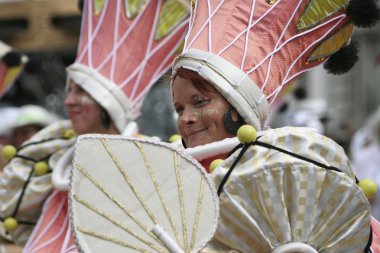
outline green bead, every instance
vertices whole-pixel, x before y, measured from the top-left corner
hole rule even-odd
[[[180,140],[181,138],[182,137],[178,134],[176,134],[172,135],[169,139],[169,142],[172,143]]]
[[[48,171],[48,164],[46,162],[42,161],[35,163],[34,166],[34,171],[35,175],[40,176],[45,175]]]
[[[225,161],[221,159],[217,159],[212,162],[211,163],[209,167],[209,170],[211,174],[215,169],[216,168]]]
[[[377,186],[376,182],[370,179],[367,178],[362,180],[359,183],[359,185],[362,189],[364,193],[367,198],[371,198],[375,196],[377,192]]]
[[[5,230],[9,232],[14,231],[16,228],[17,230],[18,225],[18,221],[14,218],[13,217],[9,217],[5,219],[3,223],[4,227]]]
[[[76,136],[76,134],[74,130],[72,129],[69,129],[65,130],[65,131],[63,135],[64,138],[70,139]]]
[[[17,149],[12,145],[8,145],[4,146],[2,150],[4,157],[8,160],[10,160],[15,157],[17,153]]]
[[[256,140],[257,132],[255,128],[253,126],[249,125],[244,125],[240,127],[237,133],[237,136],[240,142],[244,144],[250,143],[255,141]]]

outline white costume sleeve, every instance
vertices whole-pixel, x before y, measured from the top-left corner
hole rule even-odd
[[[19,149],[16,156],[8,164],[4,169],[2,177],[0,179],[0,216],[3,220],[8,217],[14,217],[19,223],[18,228],[10,234],[15,243],[24,245],[34,227],[33,223],[37,221],[41,213],[42,205],[52,190],[51,176],[50,172],[42,176],[38,176],[33,173],[33,168],[35,163],[41,161],[47,161],[49,170],[53,170],[59,159],[66,150],[74,144],[76,138],[71,138],[67,136],[67,130],[71,129],[71,125],[69,121],[62,121],[51,125],[42,130],[22,145]],[[24,223],[30,221],[31,225]]]

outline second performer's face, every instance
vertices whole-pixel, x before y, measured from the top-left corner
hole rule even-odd
[[[103,133],[105,130],[101,122],[100,113],[101,115],[101,108],[91,96],[86,92],[78,85],[71,81],[69,88],[68,93],[64,102],[67,110],[68,115],[72,123],[74,130],[78,135],[82,134],[93,133]]]
[[[172,85],[173,103],[178,115],[177,124],[177,128],[187,147],[194,147],[221,140],[232,137],[234,137],[226,131],[224,125],[224,116],[229,107],[229,104],[220,93],[216,91],[210,84],[207,83],[203,85],[210,85],[207,89],[197,89],[194,85],[191,80],[182,78],[178,76],[174,80]]]

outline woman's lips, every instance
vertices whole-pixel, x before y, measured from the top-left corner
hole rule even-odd
[[[189,133],[186,133],[188,139],[189,138],[193,138],[198,134],[206,130],[208,128],[204,128],[204,129],[197,130],[193,131],[193,130],[187,132]]]
[[[80,113],[79,111],[70,111],[68,114],[70,118],[75,117],[81,114]]]

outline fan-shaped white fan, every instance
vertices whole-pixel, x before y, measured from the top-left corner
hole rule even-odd
[[[84,252],[195,252],[201,249],[212,237],[216,228],[218,217],[218,201],[213,185],[205,172],[198,163],[187,156],[176,151],[165,144],[146,140],[127,138],[119,136],[86,135],[79,138],[76,146],[73,172],[71,180],[70,206],[73,229],[78,248]]]

